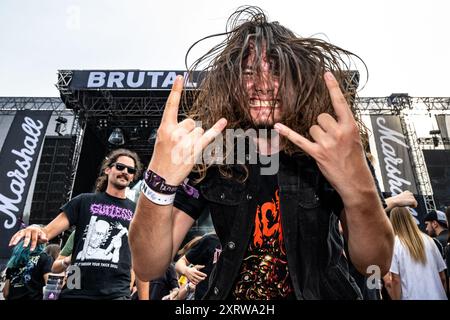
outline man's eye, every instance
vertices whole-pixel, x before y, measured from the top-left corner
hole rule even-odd
[[[253,70],[248,69],[244,69],[243,74],[245,76],[252,76],[254,74]]]

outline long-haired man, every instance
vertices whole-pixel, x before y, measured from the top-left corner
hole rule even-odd
[[[300,37],[277,22],[270,22],[262,10],[256,7],[242,7],[230,17],[223,41],[194,63],[193,70],[204,68],[203,78],[186,119],[178,123],[178,108],[182,94],[183,78],[176,79],[166,105],[140,199],[130,229],[130,242],[135,270],[141,279],[157,278],[164,272],[189,229],[205,208],[209,209],[222,249],[210,278],[206,299],[361,299],[361,293],[348,271],[348,257],[361,273],[366,274],[370,265],[378,266],[381,276],[389,270],[393,244],[393,233],[366,159],[360,137],[361,126],[353,110],[351,90],[345,83],[349,76],[348,60],[355,56],[347,51],[322,40]],[[338,230],[338,221],[342,222],[349,252],[347,259],[343,254],[343,243]],[[242,144],[242,135],[248,136]]]

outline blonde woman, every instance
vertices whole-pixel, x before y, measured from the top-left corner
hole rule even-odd
[[[390,272],[385,278],[386,282],[386,287],[393,300],[446,300],[445,285],[445,273],[446,266],[438,249],[434,242],[429,236],[422,233],[418,228],[407,208],[403,207],[397,207],[392,210],[390,214],[390,218],[395,234],[395,239],[394,252],[391,265]]]

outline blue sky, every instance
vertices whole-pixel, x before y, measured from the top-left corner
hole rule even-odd
[[[450,96],[449,76],[450,72],[450,29],[447,23],[450,6],[446,0],[417,1],[389,0],[367,1],[346,0],[334,1],[330,0],[260,1],[247,2],[232,0],[227,1],[175,0],[169,1],[121,0],[75,0],[71,1],[53,0],[1,0],[0,5],[0,96],[58,96],[55,85],[57,69],[122,69],[169,70],[184,69],[184,55],[189,46],[198,39],[209,34],[224,31],[226,19],[239,5],[248,4],[258,5],[264,9],[272,20],[277,20],[302,36],[317,35],[360,55],[369,67],[369,81],[359,96],[387,96],[394,92],[408,93],[412,96]]]

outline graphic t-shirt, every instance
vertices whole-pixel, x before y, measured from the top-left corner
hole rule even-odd
[[[129,225],[134,213],[135,205],[131,200],[113,197],[105,193],[97,193],[93,194],[83,194],[79,195],[63,206],[60,210],[66,213],[71,225],[76,225],[71,265],[68,272],[69,276],[67,286],[61,294],[61,298],[108,299],[113,299],[130,295],[130,283],[131,255],[128,243],[128,233]],[[75,272],[80,271],[79,288],[77,288],[76,277],[71,281],[71,270]]]
[[[45,284],[44,275],[51,272],[53,261],[52,257],[43,252],[38,255],[31,255],[26,265],[16,268],[6,269],[6,279],[10,279],[10,286],[8,300],[42,300],[43,294],[42,289]]]
[[[232,293],[233,298],[239,300],[255,300],[288,299],[293,298],[294,292],[289,274],[286,251],[284,244],[281,217],[279,191],[276,175],[261,175],[261,191],[258,196],[253,231],[246,254],[242,263],[240,271]]]

